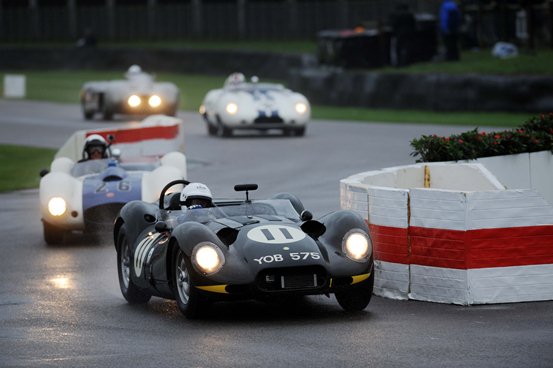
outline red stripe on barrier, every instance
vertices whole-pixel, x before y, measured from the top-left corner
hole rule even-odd
[[[400,228],[381,226],[371,224],[369,227],[373,248],[374,258],[383,261],[397,263],[408,264],[409,257],[408,246],[408,233],[407,228]]]
[[[134,143],[146,140],[161,139],[173,139],[177,137],[179,132],[179,125],[173,124],[175,125],[147,127],[141,127],[126,129],[116,129],[93,131],[86,132],[86,137],[87,137],[93,134],[99,134],[107,140],[107,136],[111,134],[115,137],[114,144],[127,143]]]
[[[375,259],[389,262],[446,268],[463,269],[518,266],[546,264],[553,264],[553,225],[472,230],[462,231],[416,227],[402,228],[397,228],[374,225],[370,225],[370,230],[373,243]]]

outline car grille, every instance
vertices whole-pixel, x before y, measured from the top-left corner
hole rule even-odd
[[[255,119],[254,120],[254,124],[258,124],[277,123],[283,123],[283,119],[279,116],[278,115],[274,116],[261,116]]]
[[[317,266],[302,267],[275,269],[269,269],[261,271],[258,275],[256,280],[257,286],[261,291],[268,292],[291,291],[311,291],[321,289],[325,287],[328,280],[328,276],[326,271],[323,267]]]
[[[123,207],[124,203],[109,203],[103,205],[92,207],[88,209],[84,212],[84,216],[85,226],[90,229],[100,228],[107,227],[112,227],[115,219],[121,208]]]

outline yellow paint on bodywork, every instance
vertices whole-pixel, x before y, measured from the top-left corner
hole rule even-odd
[[[227,285],[211,285],[209,286],[196,286],[196,288],[206,291],[210,292],[228,294],[228,293],[226,290]]]
[[[358,283],[359,283],[369,278],[370,274],[371,273],[367,273],[367,274],[358,275],[354,276],[352,276],[352,285]]]

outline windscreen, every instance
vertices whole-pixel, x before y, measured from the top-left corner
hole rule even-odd
[[[272,200],[261,200],[249,202],[235,203],[225,205],[224,203],[219,206],[208,208],[187,209],[182,211],[174,211],[173,214],[176,223],[180,223],[190,221],[205,223],[219,219],[246,216],[277,216],[296,221],[300,221],[299,216],[289,201],[284,199],[276,199]]]

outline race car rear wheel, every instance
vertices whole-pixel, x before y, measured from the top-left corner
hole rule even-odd
[[[61,229],[44,221],[43,222],[43,229],[44,239],[47,244],[50,245],[62,243],[64,234],[64,231]]]
[[[198,318],[205,310],[207,303],[205,299],[200,295],[195,287],[191,276],[194,271],[189,258],[184,254],[177,244],[174,260],[173,276],[174,280],[174,295],[179,309],[183,315],[190,319]]]
[[[374,271],[368,279],[356,286],[348,290],[340,291],[336,292],[335,296],[339,304],[344,310],[352,312],[356,311],[360,311],[366,308],[369,303],[371,299],[373,290],[374,282]]]
[[[149,301],[152,296],[143,292],[133,283],[131,276],[131,265],[132,261],[131,254],[131,248],[123,227],[119,232],[117,254],[118,272],[120,288],[123,296],[130,304],[134,304],[145,303]]]

